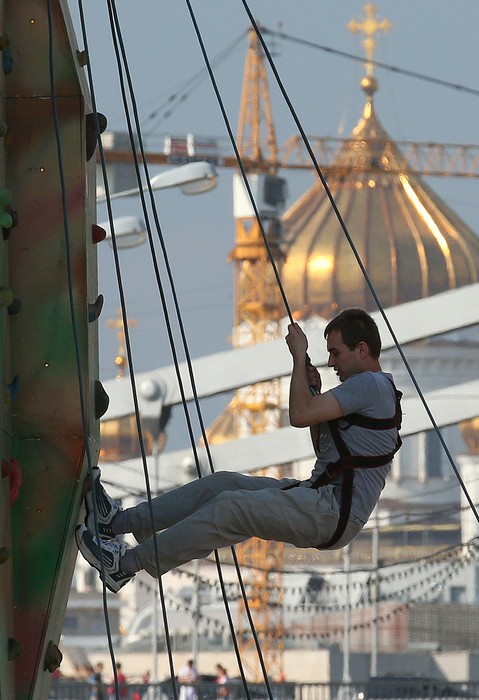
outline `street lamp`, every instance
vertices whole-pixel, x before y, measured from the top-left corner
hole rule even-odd
[[[198,161],[179,166],[157,175],[150,179],[149,186],[144,186],[141,191],[148,192],[150,188],[154,191],[164,189],[176,187],[180,188],[184,194],[200,194],[215,188],[217,184],[217,172],[212,164],[204,161]],[[110,194],[109,200],[137,195],[140,191],[139,187]],[[102,202],[106,201],[106,194],[97,196],[97,202]]]
[[[217,184],[217,174],[213,165],[204,161],[199,161],[180,166],[155,175],[150,181],[149,186],[144,186],[141,191],[146,192],[150,190],[156,191],[171,188],[178,188],[185,194],[200,194],[215,188]],[[144,222],[139,218],[131,216],[122,216],[114,219],[114,231],[118,249],[125,249],[139,246],[145,241],[147,233]],[[133,189],[117,192],[110,195],[110,200],[128,197],[139,194],[140,188]],[[110,222],[106,221],[99,225],[106,231],[106,237],[111,245],[112,237]],[[97,198],[97,204],[106,201],[106,194],[99,194]]]
[[[186,164],[159,174],[155,176],[150,180],[150,184],[153,190],[169,188],[170,187],[179,187],[183,194],[189,195],[200,194],[214,189],[217,185],[217,171],[211,163],[204,161],[199,161]]]
[[[115,217],[113,221],[115,237],[118,249],[126,249],[136,247],[140,245],[145,241],[147,234],[145,223],[137,217],[133,216],[124,216],[120,217]],[[112,246],[112,234],[109,220],[98,225],[106,231],[106,239]]]

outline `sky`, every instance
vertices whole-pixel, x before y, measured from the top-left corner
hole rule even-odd
[[[144,138],[159,150],[166,134],[180,136],[189,133],[212,137],[227,145],[227,130],[207,75],[194,90],[187,83],[204,65],[187,4],[178,0],[117,0],[116,5]],[[232,170],[220,169],[218,187],[206,194],[188,198],[175,189],[157,193],[156,202],[192,358],[228,349],[233,320],[233,267],[226,259],[234,244],[235,226],[232,211]],[[479,7],[477,0],[461,0],[453,4],[443,0],[377,0],[377,15],[392,21],[391,31],[378,37],[376,59],[381,62],[474,89],[479,89],[477,34]],[[306,134],[318,136],[348,136],[360,117],[365,98],[358,84],[365,73],[363,63],[281,39],[273,45],[275,64]],[[477,144],[479,96],[378,68],[379,91],[375,97],[376,112],[384,128],[398,141]],[[346,30],[349,20],[362,18],[364,2],[357,0],[326,1],[322,0],[250,0],[248,5],[257,22],[267,28],[362,57],[361,37]],[[171,354],[148,247],[121,252],[122,282],[125,290],[128,316],[137,324],[130,330],[135,373],[171,364]],[[236,131],[247,46],[248,17],[242,0],[190,0],[210,60],[235,43],[236,47],[214,66],[215,77],[232,129]],[[96,107],[107,116],[109,129],[123,132],[126,128],[106,4],[95,1],[83,4]],[[106,301],[100,321],[100,377],[107,380],[115,375],[116,333],[106,322],[117,315],[119,303],[111,249],[106,242],[99,249],[99,285]],[[475,231],[479,231],[477,179],[433,178],[427,182]],[[277,141],[282,143],[298,131],[270,74],[270,89]],[[289,205],[312,184],[312,174],[283,172],[289,181]],[[142,215],[138,200],[115,201],[114,215]],[[78,45],[83,48],[76,2],[71,1],[71,13],[78,32]],[[98,205],[98,222],[107,219],[105,205]],[[175,95],[184,96],[179,100],[169,99]]]

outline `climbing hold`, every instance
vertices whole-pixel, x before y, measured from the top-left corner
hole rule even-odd
[[[6,547],[0,547],[0,564],[3,564],[7,562],[9,558],[10,554],[9,549]]]
[[[44,670],[52,673],[59,668],[61,663],[63,659],[63,655],[54,642],[50,640],[48,644],[47,649],[45,654],[44,665]]]
[[[86,158],[88,162],[91,159],[95,151],[99,135],[104,132],[107,126],[107,118],[102,114],[98,112],[86,115]],[[98,130],[97,127],[97,121],[98,123]]]
[[[88,318],[89,322],[93,322],[98,319],[101,313],[103,307],[104,299],[103,295],[101,293],[97,298],[93,304],[88,304]]]
[[[11,49],[11,44],[9,38],[7,34],[3,35],[5,36],[0,37],[0,50],[3,52],[2,57],[3,69],[5,76],[12,72],[13,66],[13,57]]]
[[[82,67],[86,66],[88,61],[87,54],[86,50],[77,50],[76,52],[78,64]]]
[[[92,227],[92,243],[97,244],[106,238],[107,233],[105,229],[97,224],[93,224]]]
[[[11,202],[12,196],[10,191],[5,188],[0,188],[0,227],[6,229],[10,229],[13,225],[13,218],[8,209]]]
[[[20,385],[20,379],[19,375],[15,375],[11,383],[7,385],[6,401],[12,401],[16,398]]]
[[[12,316],[18,314],[21,309],[22,305],[22,301],[18,298],[14,298],[8,307],[8,314]]]
[[[13,638],[8,638],[8,660],[10,661],[14,660],[18,658],[22,655],[23,649],[22,645],[18,641]]]
[[[8,240],[10,236],[10,231],[17,226],[18,222],[18,216],[17,211],[12,208],[11,204],[6,204],[4,211],[4,215],[10,217],[11,223],[8,227],[4,225],[2,230],[3,240]]]
[[[3,479],[9,477],[9,504],[11,508],[17,500],[22,485],[23,479],[22,470],[20,465],[14,457],[11,457],[9,462],[2,460],[1,467],[1,475]]]
[[[8,287],[4,286],[0,286],[0,307],[9,307],[14,300],[14,295],[12,290]]]
[[[17,226],[18,222],[18,214],[16,210],[14,210],[10,203],[5,208],[6,213],[10,215],[12,222],[11,228],[13,228]]]
[[[95,416],[97,420],[101,418],[106,412],[108,408],[109,404],[109,397],[102,384],[100,380],[95,380]]]

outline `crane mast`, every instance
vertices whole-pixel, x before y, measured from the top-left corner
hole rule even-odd
[[[261,45],[252,27],[248,32],[249,44],[246,60],[237,133],[237,143],[242,157],[250,157],[255,164],[254,171],[262,170],[262,164],[265,160],[265,168],[274,173],[278,172],[277,167],[271,164],[277,163],[278,153],[275,131],[271,108],[264,55]]]

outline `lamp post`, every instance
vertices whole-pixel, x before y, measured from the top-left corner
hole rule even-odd
[[[148,192],[150,188],[154,191],[170,188],[180,188],[184,194],[200,194],[216,187],[217,181],[217,174],[214,166],[210,163],[203,161],[198,161],[183,165],[170,169],[155,176],[150,179],[149,185],[144,186],[141,191]],[[137,195],[140,191],[140,187],[109,194],[110,200]],[[104,202],[107,198],[105,194],[101,194],[97,196],[97,202]]]
[[[179,166],[158,174],[151,178],[148,186],[141,188],[141,192],[155,191],[172,188],[179,188],[184,195],[202,194],[215,188],[217,184],[217,173],[213,165],[204,161],[198,161]],[[137,217],[132,216],[114,217],[113,224],[115,238],[118,249],[125,249],[139,246],[145,241],[147,233],[144,222]],[[109,199],[112,200],[134,196],[140,194],[140,188],[131,189],[110,194]],[[110,221],[106,221],[99,224],[107,233],[106,239],[112,244],[112,234]],[[105,202],[107,198],[105,194],[101,192],[96,199],[97,203]]]

